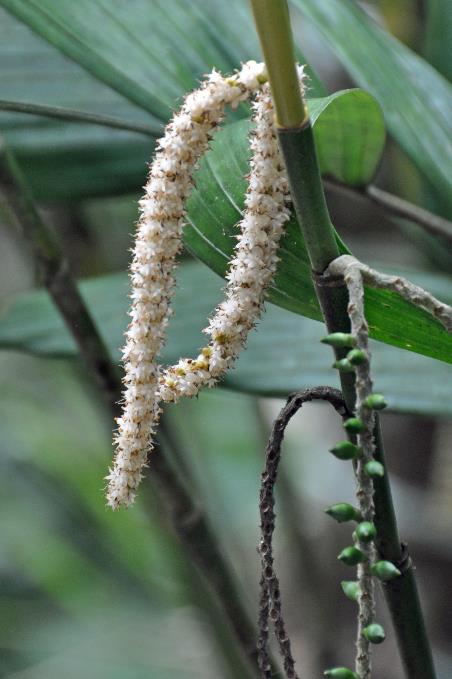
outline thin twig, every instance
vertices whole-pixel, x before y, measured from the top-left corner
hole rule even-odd
[[[304,498],[295,490],[292,476],[289,470],[283,466],[278,473],[280,517],[285,525],[293,551],[291,562],[291,570],[296,577],[303,582],[302,605],[310,620],[310,625],[304,629],[307,645],[312,655],[309,670],[312,676],[321,676],[324,669],[332,664],[335,653],[333,639],[324,633],[330,622],[331,614],[330,599],[328,595],[328,575],[323,566],[322,559],[317,550],[316,537],[309,529],[310,514]],[[265,451],[272,424],[267,422],[261,402],[256,398],[255,403],[256,422],[262,442],[262,450]],[[307,668],[307,657],[304,664]]]
[[[154,123],[146,124],[133,122],[128,120],[123,120],[110,116],[92,113],[64,107],[43,105],[23,102],[4,100],[0,100],[0,110],[34,115],[62,120],[69,122],[92,124],[107,127],[134,132],[148,136],[154,137],[162,132],[160,127]]]
[[[370,184],[365,188],[365,194],[369,199],[394,215],[417,223],[434,236],[439,236],[452,242],[452,223],[448,220],[408,201],[386,191],[374,185]]]
[[[323,179],[325,186],[346,194],[367,199],[374,203],[391,215],[405,219],[417,224],[433,236],[438,237],[452,244],[452,222],[440,216],[380,188],[372,184],[362,187],[351,186],[337,180],[328,177]]]
[[[259,547],[261,559],[260,602],[259,613],[258,662],[262,679],[270,679],[271,675],[268,648],[268,624],[270,619],[274,626],[287,679],[299,679],[294,667],[295,663],[291,651],[290,641],[286,633],[284,620],[282,615],[279,582],[273,564],[273,553],[272,538],[275,527],[274,496],[274,488],[277,478],[278,467],[281,455],[281,447],[286,427],[293,416],[307,401],[324,400],[330,403],[344,420],[349,415],[340,391],[331,387],[321,386],[290,395],[286,404],[274,422],[267,446],[265,467],[261,477],[261,484],[259,505],[261,521],[261,537]]]
[[[39,266],[44,283],[62,315],[77,344],[81,356],[105,397],[113,414],[117,414],[117,406],[121,392],[119,376],[87,308],[79,292],[64,255],[55,242],[51,231],[40,217],[21,171],[11,154],[4,151],[0,158],[0,181],[6,184],[6,192],[12,209],[32,247],[33,254]],[[161,491],[166,511],[171,517],[174,528],[184,548],[191,556],[219,602],[226,620],[233,631],[245,661],[246,679],[257,676],[256,649],[254,627],[235,587],[235,577],[223,556],[215,534],[210,527],[206,516],[202,509],[192,498],[181,482],[160,444],[158,453],[153,458],[153,475]],[[163,427],[163,436],[174,445],[169,430]]]
[[[106,346],[80,293],[67,260],[61,251],[52,232],[43,221],[37,209],[27,183],[17,162],[5,145],[0,144],[0,184],[9,206],[31,248],[40,276],[52,299],[59,310],[80,350],[81,355],[107,401],[107,405],[116,412],[120,383],[119,372],[112,363]]]

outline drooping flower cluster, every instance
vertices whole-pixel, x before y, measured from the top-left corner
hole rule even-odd
[[[145,195],[140,202],[140,214],[131,269],[132,305],[123,356],[125,373],[124,406],[115,438],[116,456],[108,477],[107,502],[113,509],[132,503],[150,450],[160,412],[160,400],[175,401],[182,395],[195,395],[201,386],[212,384],[234,361],[260,314],[265,293],[276,267],[278,241],[288,214],[285,204],[287,184],[277,146],[272,105],[263,64],[248,62],[237,74],[226,79],[214,70],[200,88],[187,96],[181,109],[167,127],[151,167]],[[242,231],[228,275],[226,297],[205,331],[212,339],[195,360],[184,359],[161,375],[156,360],[164,342],[166,327],[171,313],[170,302],[175,286],[174,272],[177,254],[181,251],[186,201],[192,186],[192,175],[198,161],[206,151],[215,129],[222,120],[226,106],[235,107],[255,92],[259,92],[255,107],[256,131],[252,140],[253,157],[245,214],[241,224]]]
[[[162,374],[159,393],[162,401],[177,401],[181,396],[195,396],[201,387],[213,384],[235,361],[246,341],[247,335],[260,316],[267,288],[275,272],[278,260],[277,251],[284,224],[290,215],[287,207],[288,185],[279,150],[274,123],[274,113],[268,84],[257,96],[253,106],[256,126],[251,142],[252,154],[251,169],[243,219],[240,224],[241,232],[226,276],[228,283],[225,290],[225,299],[219,306],[204,332],[210,337],[210,344],[203,348],[197,359],[182,359]]]

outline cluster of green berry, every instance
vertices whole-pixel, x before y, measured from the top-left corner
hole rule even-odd
[[[373,523],[361,520],[362,518],[358,509],[349,503],[339,503],[329,507],[325,510],[327,514],[340,523],[351,521],[358,522],[353,534],[354,540],[366,543],[374,540],[376,536],[376,529]],[[400,576],[401,572],[392,562],[385,560],[377,560],[371,566],[371,574],[383,583]],[[363,561],[365,556],[361,549],[355,545],[344,547],[337,558],[348,566],[355,566]],[[362,631],[365,637],[370,643],[379,644],[385,640],[385,631],[379,623],[371,623]],[[359,679],[356,673],[344,667],[337,667],[325,671],[324,676],[336,679]],[[358,581],[342,581],[341,586],[346,597],[357,602],[360,593]]]
[[[352,536],[354,544],[345,547],[337,557],[344,565],[355,566],[366,563],[371,575],[383,582],[388,581],[401,575],[399,569],[392,563],[386,560],[377,560],[373,558],[376,552],[373,546],[377,533],[374,523],[366,519],[359,509],[348,503],[339,503],[326,508],[326,513],[339,523],[353,521],[357,524]],[[336,349],[348,349],[348,355],[334,362],[333,367],[344,372],[354,372],[358,366],[362,366],[368,362],[368,354],[357,346],[357,340],[353,334],[334,332],[321,340]],[[361,418],[353,416],[345,419],[343,425],[348,437],[335,444],[330,451],[337,459],[359,461],[362,453],[361,447],[354,442],[365,430],[368,425]],[[385,632],[382,626],[374,621],[364,627],[361,632],[363,637],[372,644],[381,644],[385,638]],[[375,459],[369,459],[363,463],[363,471],[371,480],[383,476],[385,472],[383,465]],[[345,667],[335,667],[325,671],[323,676],[337,679],[360,679],[357,673]],[[386,407],[386,401],[380,393],[370,393],[362,404],[369,411],[379,411]],[[359,602],[361,594],[360,581],[342,581],[341,585],[344,593],[351,600]]]

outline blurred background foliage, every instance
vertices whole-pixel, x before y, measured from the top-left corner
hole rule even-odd
[[[45,292],[30,291],[37,285],[34,265],[4,202],[1,206],[0,294],[1,510],[0,601],[3,623],[0,634],[0,676],[21,679],[72,677],[143,679],[237,677],[229,631],[204,583],[175,539],[157,501],[151,468],[135,508],[114,515],[105,509],[101,486],[111,455],[111,422],[75,354],[74,347]],[[126,270],[138,199],[155,138],[184,93],[214,66],[225,72],[260,54],[245,0],[185,3],[180,0],[122,1],[0,0],[0,100],[70,108],[127,121],[136,131],[0,110],[0,132],[21,163],[45,218],[52,226],[79,279],[90,279],[82,287],[115,358],[126,323]],[[451,204],[446,189],[450,160],[447,145],[452,7],[448,0],[376,0],[357,7],[352,2],[295,0],[292,5],[296,41],[312,68],[312,97],[359,85],[370,92],[383,108],[389,135],[374,183],[451,219]],[[321,324],[269,304],[267,315],[224,387],[166,410],[181,451],[181,474],[209,516],[252,616],[256,615],[258,568],[258,487],[266,435],[281,402],[272,397],[319,383],[337,384],[327,350],[318,346]],[[308,405],[288,431],[280,482],[277,551],[285,606],[301,676],[319,676],[326,665],[353,661],[354,605],[343,598],[338,582],[351,574],[335,560],[349,533],[322,515],[324,505],[353,499],[352,470],[325,453],[340,432],[339,423],[324,405]],[[390,411],[383,419],[401,534],[410,543],[441,679],[452,676],[449,597],[451,589],[452,463],[450,456],[452,396],[450,365],[374,342],[376,386],[389,397]],[[451,251],[411,222],[391,219],[360,196],[352,197],[329,183],[326,194],[337,231],[357,257],[395,269],[412,270],[414,277],[447,301],[451,299]],[[175,317],[164,361],[193,353],[201,339],[200,329],[221,293],[221,280],[185,252]],[[375,654],[375,675],[398,679],[403,675],[391,633]],[[202,260],[202,232],[195,223],[187,242]],[[324,128],[340,145],[336,122],[325,118]],[[217,228],[219,238],[230,242],[225,223]],[[247,113],[244,107],[230,118],[232,124]]]

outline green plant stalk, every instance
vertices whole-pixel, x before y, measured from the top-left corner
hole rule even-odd
[[[297,128],[286,128],[280,127],[278,131],[279,139],[288,172],[292,198],[297,215],[303,215],[303,223],[300,222],[312,270],[320,275],[333,260],[340,254],[327,208],[321,181],[313,181],[312,177],[320,177],[316,154],[310,151],[315,148],[312,128],[309,120]],[[307,196],[311,197],[309,201],[305,200]],[[296,167],[296,176],[294,173]]]
[[[330,262],[340,255],[334,235],[324,196],[312,130],[309,120],[301,120],[298,126],[282,125],[279,117],[279,140],[286,166],[294,206],[310,259],[315,287],[325,320],[329,332],[350,332],[350,323],[347,311],[348,295],[345,286],[341,280],[322,275]],[[405,559],[397,528],[389,480],[387,474],[374,482],[375,521],[378,537],[375,545],[381,557],[395,562],[402,570],[397,586],[393,583],[383,587],[390,610],[405,671],[410,679],[436,679],[429,640],[426,633],[411,561]],[[292,51],[291,60],[295,62],[290,26],[287,26],[287,1],[251,0],[256,20],[256,24],[266,61],[269,78],[276,110],[285,110],[282,101],[286,95],[279,82],[274,82],[275,75],[281,70],[274,64],[268,64],[269,59],[278,63],[279,57],[278,50],[269,46],[273,39],[274,26],[279,26],[278,44],[284,44],[284,59],[287,63],[287,52]],[[355,400],[354,375],[347,373],[340,373],[343,395],[349,409],[353,413]],[[385,466],[385,456],[378,418],[376,418],[375,433],[376,451],[375,458]],[[335,351],[337,359],[344,358],[348,350],[340,349]],[[288,99],[294,96],[289,90]]]
[[[251,5],[261,44],[274,98],[277,124],[286,128],[298,127],[308,120],[308,113],[306,105],[301,96],[298,78],[293,53],[291,27],[288,6],[286,0],[251,0]]]

